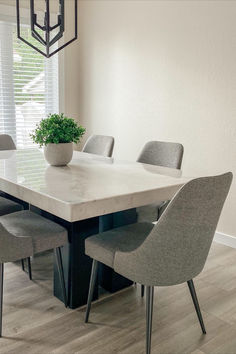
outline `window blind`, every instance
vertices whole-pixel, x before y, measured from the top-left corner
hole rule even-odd
[[[17,39],[17,32],[15,24],[4,22],[0,22],[0,133],[10,134],[13,138],[18,148],[28,148],[35,147],[30,137],[30,134],[40,120],[45,117],[50,113],[57,113],[59,109],[58,78],[58,56],[56,55],[49,59],[47,59],[21,41]],[[23,37],[30,40],[31,36],[29,27],[23,27]]]

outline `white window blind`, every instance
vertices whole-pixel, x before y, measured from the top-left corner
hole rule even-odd
[[[58,56],[56,55],[49,59],[45,58],[40,54],[21,41],[17,39],[16,28],[15,24],[4,22],[0,22],[0,133],[10,134],[13,138],[18,148],[28,148],[35,147],[29,135],[41,119],[46,117],[50,113],[58,113],[59,106],[58,83]],[[23,38],[30,38],[31,36],[29,27],[23,27]]]

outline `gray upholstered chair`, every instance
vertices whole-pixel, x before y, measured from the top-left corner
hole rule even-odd
[[[137,160],[137,162],[154,165],[166,167],[176,169],[181,169],[182,162],[184,149],[182,144],[178,143],[167,142],[155,141],[151,141],[146,143],[141,152]],[[153,205],[137,208],[138,217],[138,221],[156,221],[168,203],[164,202],[159,205]]]
[[[23,210],[23,206],[22,205],[11,200],[3,197],[0,194],[0,216],[1,216],[19,211]],[[28,258],[28,263],[29,275],[30,279],[32,279],[31,270],[31,265],[30,258]],[[24,260],[22,259],[21,261],[22,265],[22,269],[24,270]]]
[[[68,235],[67,230],[63,227],[39,215],[27,210],[25,210],[0,217],[0,338],[2,335],[2,321],[3,299],[3,283],[4,263],[16,261],[22,259],[27,258],[33,255],[47,250],[54,249],[56,257],[62,290],[64,303],[67,308],[67,296],[65,286],[64,273],[61,254],[61,247],[68,243]]]
[[[168,142],[156,141],[151,141],[146,143],[141,152],[137,160],[137,162],[148,164],[161,166],[176,169],[181,169],[182,162],[184,150],[183,145],[179,143]],[[168,201],[163,201],[162,203],[157,205],[155,204],[144,206],[137,208],[137,214],[139,222],[151,222],[157,220],[168,205]],[[144,297],[144,287],[142,284],[141,289],[141,296]]]
[[[184,149],[182,144],[178,143],[167,142],[155,141],[151,141],[146,143],[141,152],[137,160],[138,162],[166,167],[178,169],[181,169],[182,160],[183,156]]]
[[[93,292],[97,274],[97,264],[101,262],[112,268],[118,273],[135,282],[143,284],[147,287],[146,304],[146,318],[147,322],[146,343],[146,353],[149,354],[151,349],[151,340],[154,286],[170,286],[187,282],[203,333],[206,332],[195,290],[193,280],[202,270],[206,261],[220,215],[232,181],[232,172],[218,176],[198,178],[185,184],[170,202],[155,226],[151,223],[138,223],[115,229],[91,237],[85,240],[85,253],[93,259],[91,276],[85,322],[88,322]]]
[[[93,135],[88,138],[88,139],[85,144],[82,151],[88,153],[99,155],[101,155],[105,157],[111,157],[113,152],[114,144],[114,137],[110,136],[97,135]]]
[[[7,134],[0,134],[0,150],[15,150],[16,148],[16,146],[11,136]]]
[[[1,190],[0,192],[0,216],[14,212],[18,211],[23,210],[23,206],[20,204],[8,199],[1,196]],[[0,134],[0,151],[3,150],[16,150],[16,146],[11,136],[7,134]],[[28,271],[30,280],[32,280],[31,262],[30,258],[31,257],[27,258],[28,266]],[[25,270],[24,261],[22,258],[21,262],[23,271]]]

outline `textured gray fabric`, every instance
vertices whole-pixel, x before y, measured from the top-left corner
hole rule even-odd
[[[30,237],[17,237],[8,232],[3,226],[0,221],[0,263],[12,262],[18,260],[23,259],[29,257],[33,255],[33,247],[32,238]]]
[[[139,156],[137,161],[142,163],[178,169],[182,168],[181,167],[184,149],[182,144],[178,143],[165,142],[155,141],[151,141],[146,143],[141,152]],[[161,205],[155,204],[141,207],[137,208],[137,212],[138,222],[152,222],[157,220],[160,215],[163,211],[163,203],[159,204]]]
[[[23,209],[23,206],[13,201],[6,198],[0,196],[0,216],[11,213],[19,211]]]
[[[171,201],[150,234],[141,246],[135,250],[130,252],[115,252],[114,270],[120,274],[136,282],[149,286],[164,286],[173,285],[185,282],[197,276],[203,269],[213,238],[220,215],[232,181],[232,172],[219,176],[199,178],[186,183]]]
[[[0,134],[0,150],[15,150],[16,148],[15,144],[11,136],[6,134]]]
[[[88,153],[96,154],[97,155],[101,155],[105,157],[111,157],[113,152],[114,144],[114,138],[111,136],[95,135],[91,135],[88,139],[85,144],[82,151]]]
[[[116,251],[131,251],[135,249],[141,245],[148,235],[154,226],[153,224],[145,223],[138,223],[118,228],[113,229],[97,235],[90,237],[85,240],[85,253],[92,258],[97,260],[113,268],[114,259]]]
[[[139,156],[137,161],[143,163],[171,168],[180,169],[181,167],[184,149],[182,144],[178,143],[165,142],[155,141],[151,141],[146,143]]]
[[[7,231],[11,234],[19,238],[24,237],[29,237],[32,239],[33,251],[34,254],[44,251],[60,247],[68,243],[68,237],[67,230],[63,227],[39,215],[27,210],[25,210],[3,216],[0,217],[0,222]]]

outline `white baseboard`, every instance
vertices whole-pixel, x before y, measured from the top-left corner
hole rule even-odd
[[[214,238],[214,242],[215,242],[234,248],[236,248],[236,237],[222,233],[216,232]]]

